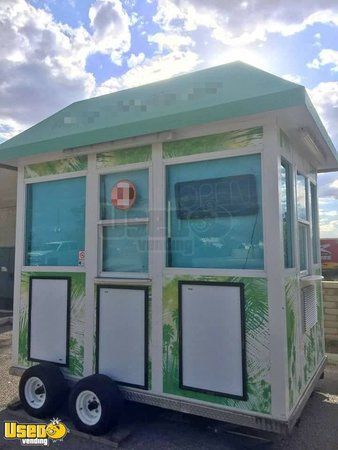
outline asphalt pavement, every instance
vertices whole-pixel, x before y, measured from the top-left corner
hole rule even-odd
[[[106,436],[94,439],[71,430],[63,442],[53,445],[70,450],[109,450],[119,445],[120,449],[165,450],[178,449],[205,450],[212,449],[235,450],[256,449],[287,450],[338,450],[338,366],[328,366],[325,371],[325,378],[319,381],[315,391],[307,403],[298,426],[294,428],[292,435],[287,437],[230,426],[214,421],[148,406],[128,403],[119,427]],[[25,421],[25,413],[19,410],[13,412],[6,409],[7,403],[17,396],[18,379],[9,375],[11,334],[10,327],[0,329],[0,421],[9,420]],[[13,442],[7,441],[0,435],[0,449],[23,449],[18,441]]]

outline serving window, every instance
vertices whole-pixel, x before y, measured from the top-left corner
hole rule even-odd
[[[280,168],[280,199],[282,222],[283,241],[284,249],[284,267],[289,268],[293,267],[293,246],[292,231],[293,221],[292,208],[291,206],[293,202],[292,181],[292,171],[290,165],[286,161],[282,161]]]
[[[148,270],[148,243],[149,203],[148,169],[144,169],[100,175],[100,219],[99,223],[100,253],[100,273],[104,275],[129,274],[146,274]]]
[[[261,162],[260,155],[243,156],[171,165],[167,167],[167,267],[254,269],[264,269],[263,249],[262,203],[261,180]]]
[[[312,245],[313,263],[316,264],[319,262],[319,251],[318,247],[319,237],[319,229],[318,210],[317,187],[314,183],[310,183],[310,194],[311,208],[312,230]]]
[[[298,172],[296,180],[297,186],[297,208],[298,230],[299,259],[299,268],[302,275],[307,275],[309,272],[309,259],[310,225],[309,212],[308,189],[308,181],[306,177]]]

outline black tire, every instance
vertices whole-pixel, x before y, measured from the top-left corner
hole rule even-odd
[[[32,416],[40,418],[45,417],[49,417],[54,414],[66,399],[68,392],[68,388],[67,383],[60,369],[56,365],[50,364],[39,364],[28,369],[24,372],[20,380],[19,387],[19,392],[20,400],[25,411]],[[33,377],[40,379],[44,386],[37,388],[43,391],[41,395],[45,395],[45,400],[43,404],[36,407],[32,406],[32,401],[29,401],[28,394],[25,389],[26,385],[28,390],[29,385],[32,381]]]
[[[105,375],[99,374],[94,374],[79,381],[72,389],[69,398],[69,413],[75,427],[80,431],[94,435],[101,435],[106,433],[115,425],[116,425],[121,414],[123,406],[123,397],[116,383],[112,379]],[[95,394],[100,404],[101,410],[99,414],[99,418],[95,424],[91,424],[85,423],[79,415],[76,404],[79,397],[84,391],[89,391]],[[88,401],[88,409],[91,406]]]

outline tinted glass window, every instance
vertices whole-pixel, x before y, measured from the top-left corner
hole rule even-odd
[[[145,225],[117,225],[112,227],[104,227],[102,243],[103,247],[103,257],[102,268],[104,272],[148,272],[148,227]]]
[[[33,266],[78,266],[79,252],[85,250],[85,177],[53,181],[29,184],[27,186],[26,236],[25,264]]]
[[[280,191],[281,206],[282,220],[283,242],[284,244],[284,264],[287,269],[293,266],[292,236],[292,226],[291,203],[291,195],[290,172],[290,167],[286,162],[282,162],[281,166],[281,170],[280,177],[281,175],[280,184],[281,182]]]
[[[307,271],[308,269],[308,226],[301,223],[299,223],[299,248],[300,270],[303,271]]]
[[[173,165],[167,167],[167,263],[168,267],[234,268],[263,269],[264,264],[263,255],[263,238],[261,184],[261,167],[260,154],[230,158]]]
[[[297,216],[299,220],[308,220],[307,207],[306,196],[307,198],[306,179],[303,175],[297,174]]]
[[[128,171],[102,175],[100,179],[100,214],[101,220],[109,220],[110,222],[104,223],[100,229],[100,238],[102,250],[101,272],[107,272],[144,273],[148,272],[148,227],[149,207],[148,180],[149,174],[147,169],[141,170]],[[145,222],[136,224],[135,219]],[[119,209],[122,207],[127,209]]]
[[[100,215],[102,220],[125,219],[148,217],[148,170],[136,170],[138,171],[133,171],[114,173],[101,176],[100,183],[100,205],[101,213]],[[126,210],[116,208],[112,205],[111,196],[112,190],[115,185],[123,180],[127,180],[133,184],[135,188],[136,194],[135,202],[131,208]]]

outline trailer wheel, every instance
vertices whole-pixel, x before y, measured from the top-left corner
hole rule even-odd
[[[68,391],[68,387],[60,369],[56,365],[50,364],[39,364],[28,369],[24,372],[20,380],[19,387],[19,396],[24,410],[33,417],[46,417],[52,414],[61,406],[64,401]]]
[[[87,377],[79,381],[73,388],[70,394],[69,401],[69,413],[74,425],[78,430],[95,435],[100,435],[108,432],[118,420],[122,410],[123,402],[122,396],[116,384],[112,379],[105,375],[100,374],[96,374]]]

